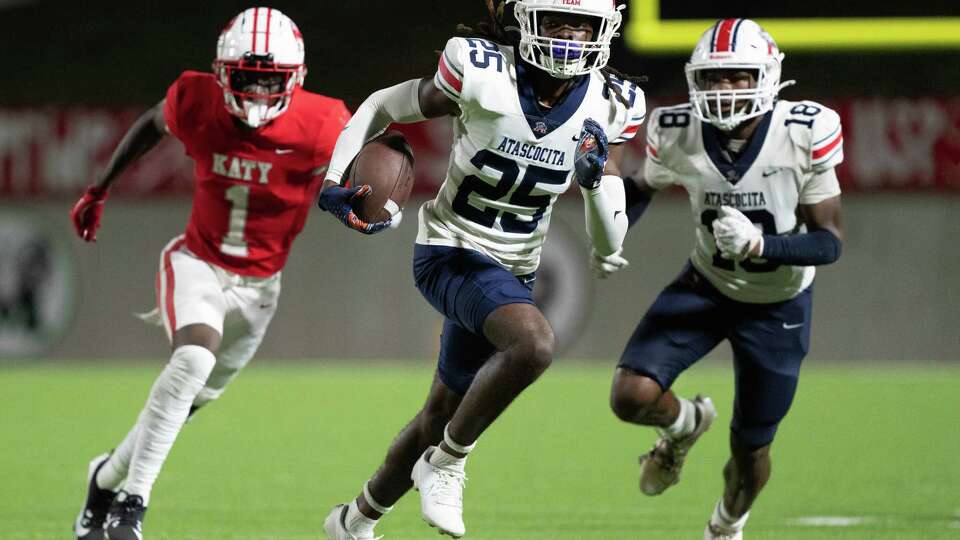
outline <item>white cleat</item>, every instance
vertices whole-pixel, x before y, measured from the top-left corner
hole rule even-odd
[[[716,525],[712,523],[708,523],[704,531],[704,540],[742,540],[743,538],[742,529],[733,530]]]
[[[429,525],[438,529],[440,533],[456,538],[462,537],[466,533],[462,515],[462,495],[466,479],[462,466],[437,467],[428,461],[427,456],[437,448],[431,446],[414,465],[411,476],[415,488],[420,494],[422,517]]]
[[[693,432],[681,439],[675,440],[663,434],[650,452],[640,457],[641,470],[640,489],[646,495],[658,495],[671,486],[679,482],[680,474],[686,455],[695,442],[708,430],[717,416],[717,412],[710,398],[698,395],[692,402],[699,413],[700,418]]]
[[[345,523],[345,519],[347,511],[347,505],[343,504],[339,504],[333,507],[333,508],[324,521],[324,529],[327,540],[378,540],[383,537],[363,536],[358,536],[347,530]]]

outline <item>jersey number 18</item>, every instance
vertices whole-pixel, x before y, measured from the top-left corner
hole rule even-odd
[[[774,215],[767,210],[758,209],[742,211],[744,215],[752,222],[761,226],[761,231],[765,234],[776,234],[776,224]],[[768,261],[760,262],[747,259],[739,262],[744,271],[754,273],[775,272],[779,267],[779,263]],[[735,261],[723,258],[718,249],[714,254],[712,261],[714,266],[727,271],[735,271],[736,265]],[[701,217],[701,224],[713,235],[712,223],[719,217],[717,209],[709,209],[702,212]]]

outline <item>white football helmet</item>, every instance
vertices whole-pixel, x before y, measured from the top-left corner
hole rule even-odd
[[[621,11],[625,6],[617,7],[615,0],[516,0],[515,12],[520,28],[520,54],[523,59],[557,78],[566,79],[603,68],[609,60],[611,40],[616,36],[622,20]],[[568,13],[591,18],[594,22],[594,32],[592,41],[572,41],[542,36],[540,27],[541,15],[546,12]]]
[[[795,82],[789,81],[780,84],[781,66],[784,55],[777,47],[772,37],[755,22],[747,19],[724,19],[716,23],[701,36],[685,68],[691,102],[694,116],[725,131],[731,130],[746,120],[762,115],[771,110],[780,89]],[[719,69],[741,70],[755,72],[756,87],[748,89],[711,90],[706,83],[706,71]]]
[[[257,128],[275,119],[286,111],[296,88],[302,86],[306,73],[304,62],[305,49],[301,33],[293,21],[278,10],[265,7],[248,8],[231,20],[219,36],[213,69],[219,84],[223,89],[226,108],[232,114],[252,128]]]

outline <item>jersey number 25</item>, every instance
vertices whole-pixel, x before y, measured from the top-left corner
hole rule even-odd
[[[499,219],[501,229],[506,232],[528,234],[534,231],[552,199],[551,195],[531,195],[537,183],[559,185],[565,184],[568,171],[549,169],[533,165],[527,165],[525,173],[517,188],[509,198],[508,204],[535,209],[529,220],[521,220],[517,214],[500,210],[493,207],[478,208],[469,202],[471,193],[475,193],[480,197],[492,201],[500,200],[507,196],[517,180],[520,172],[520,167],[515,161],[486,150],[481,150],[470,161],[480,172],[487,168],[500,173],[500,180],[495,184],[488,183],[476,175],[469,175],[464,178],[451,206],[456,213],[473,222],[491,229]]]

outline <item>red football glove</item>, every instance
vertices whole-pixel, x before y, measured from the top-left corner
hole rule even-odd
[[[77,235],[85,241],[92,242],[96,242],[96,232],[100,225],[100,220],[102,215],[104,203],[107,198],[108,193],[106,189],[95,186],[88,186],[83,195],[77,202],[72,209],[70,214],[71,220],[75,228]]]

